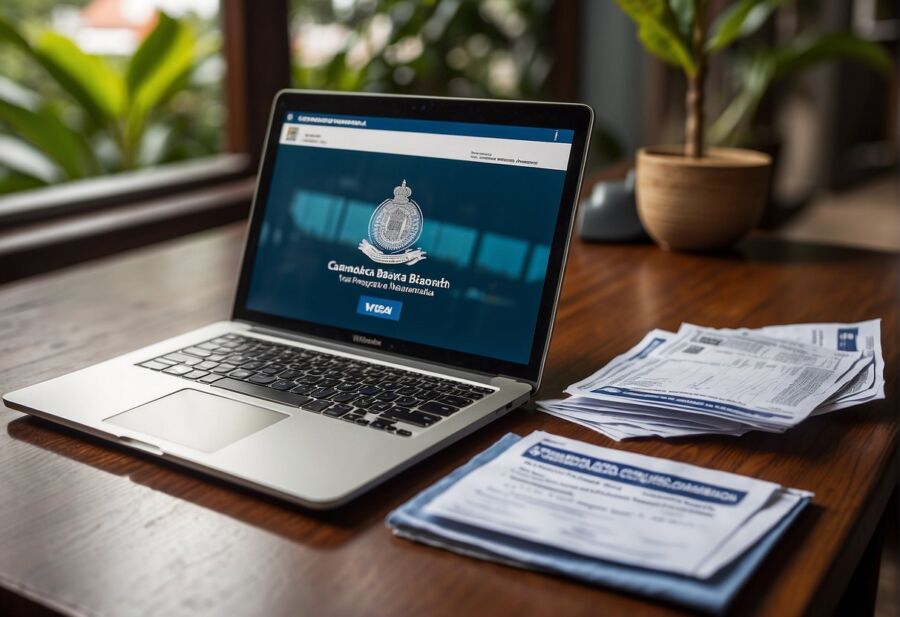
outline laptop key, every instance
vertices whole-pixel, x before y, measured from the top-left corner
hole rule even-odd
[[[440,397],[442,395],[438,392],[430,389],[420,391],[416,397],[426,401],[435,399]]]
[[[332,405],[324,411],[324,415],[335,417],[339,417],[353,410],[352,406],[344,404],[336,404]]]
[[[194,370],[182,376],[188,379],[198,379],[205,376],[209,374],[207,371],[198,370]]]
[[[182,364],[186,365],[191,366],[200,362],[200,358],[199,358],[176,352],[177,353],[172,353],[165,356],[165,360],[166,359]]]
[[[319,388],[310,393],[311,396],[318,399],[325,399],[337,393],[336,389],[330,388]]]
[[[437,402],[442,403],[456,407],[460,408],[465,407],[471,404],[473,402],[471,400],[458,396],[450,395],[446,395],[436,400]]]
[[[248,378],[248,381],[255,384],[259,384],[266,385],[276,381],[276,378],[270,375],[260,374],[255,374]]]
[[[214,374],[211,373],[197,380],[198,382],[202,383],[211,384],[221,379],[223,379],[222,375]]]
[[[408,437],[412,435],[412,432],[406,429],[397,429],[396,434],[401,436]]]
[[[219,366],[218,362],[209,361],[205,361],[195,365],[195,369],[200,370],[208,371]]]
[[[201,358],[206,358],[212,354],[210,351],[196,347],[192,347],[181,350],[183,353],[187,354]]]
[[[414,411],[403,408],[396,407],[383,413],[381,417],[386,419],[399,421],[421,427],[426,427],[430,426],[441,419],[440,417],[418,411]]]
[[[330,401],[320,400],[313,400],[301,406],[303,409],[317,413],[319,413],[331,405]]]
[[[344,392],[333,396],[331,399],[332,401],[340,403],[346,403],[351,401],[355,399],[358,395],[352,392]]]
[[[419,406],[418,410],[442,416],[448,416],[459,411],[459,408],[448,404],[437,401],[429,401]]]
[[[394,407],[393,403],[387,402],[378,402],[368,406],[368,410],[374,413],[380,413],[388,410]],[[357,405],[359,404],[357,401]]]
[[[231,364],[224,363],[222,364],[218,364],[214,369],[213,367],[212,372],[219,374],[224,374],[229,373],[237,368],[236,366]]]
[[[226,377],[217,381],[211,385],[227,390],[295,407],[298,407],[307,403],[312,400],[308,397],[288,392],[276,390],[270,388],[249,383]]]
[[[151,360],[140,364],[140,366],[154,370],[158,371],[166,368],[170,365],[164,363]]]
[[[268,387],[278,390],[289,390],[295,387],[294,382],[287,380],[277,380],[269,384],[268,383]]]
[[[182,364],[180,365],[175,365],[165,369],[163,372],[174,375],[179,376],[185,375],[193,371],[193,367]]]
[[[370,406],[377,401],[372,397],[366,396],[362,396],[355,399],[354,404],[359,407],[366,408]],[[358,392],[353,394],[358,395]]]
[[[237,379],[246,379],[255,374],[251,371],[240,369],[229,372],[227,376]]]
[[[229,363],[239,365],[243,364],[252,360],[249,356],[237,354],[226,357],[225,361]]]

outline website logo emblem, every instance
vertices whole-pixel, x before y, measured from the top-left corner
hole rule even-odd
[[[400,186],[395,187],[393,198],[384,200],[373,213],[369,223],[368,234],[369,238],[361,241],[358,248],[368,257],[378,263],[396,265],[403,264],[412,265],[426,258],[426,252],[420,248],[412,249],[411,247],[420,237],[423,224],[423,216],[419,205],[411,198],[412,190],[404,179]]]

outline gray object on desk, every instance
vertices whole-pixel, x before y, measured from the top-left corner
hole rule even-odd
[[[624,181],[606,181],[597,183],[588,197],[579,206],[579,235],[583,240],[607,242],[624,242],[645,240],[649,239],[639,219],[636,208],[635,191],[635,171],[631,169]]]

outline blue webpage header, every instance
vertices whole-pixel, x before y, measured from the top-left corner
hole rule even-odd
[[[298,111],[292,111],[285,114],[284,121],[290,123],[376,130],[397,131],[452,135],[545,142],[573,143],[574,131],[570,129],[561,129],[461,122],[422,120],[399,118],[321,114]]]

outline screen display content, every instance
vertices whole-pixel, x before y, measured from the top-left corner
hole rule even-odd
[[[273,172],[265,207],[245,305],[250,310],[349,330],[362,336],[387,337],[522,364],[529,361],[573,137],[572,130],[393,118],[326,115],[291,111],[283,115]]]

